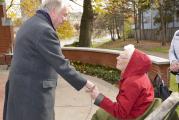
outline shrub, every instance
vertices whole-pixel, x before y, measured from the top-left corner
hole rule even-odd
[[[120,77],[119,78],[120,71],[116,69],[112,68],[99,65],[85,64],[84,63],[71,61],[71,64],[74,66],[76,70],[81,72],[82,73],[87,74],[93,76],[97,76],[98,78],[102,78],[104,80],[113,84],[117,83],[117,81],[118,81]]]

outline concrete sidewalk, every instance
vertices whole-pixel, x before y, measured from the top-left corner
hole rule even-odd
[[[5,66],[0,65],[0,120],[2,120],[3,109],[4,99],[4,89],[5,91],[4,87],[5,89],[5,85],[8,75],[8,71],[4,69],[8,68]]]
[[[56,93],[56,101],[55,108],[56,116],[56,120],[86,120],[90,120],[91,116],[95,113],[95,111],[99,108],[94,105],[93,104],[94,101],[91,102],[91,98],[89,94],[85,92],[85,89],[80,90],[82,91],[77,91],[68,84],[68,83],[61,79],[59,79],[57,88]],[[118,92],[118,89],[112,85],[106,82],[101,79],[94,77],[89,76],[87,75],[83,75],[86,79],[90,80],[95,83],[98,87],[100,91],[102,91],[105,95],[109,96],[112,100],[115,100],[115,98]],[[89,115],[88,119],[85,118],[88,116],[89,113]]]
[[[56,120],[90,120],[92,116],[98,108],[94,105],[93,104],[94,101],[91,101],[90,95],[84,91],[86,90],[84,89],[80,90],[82,91],[77,91],[73,88],[64,80],[60,77],[59,76],[58,84],[56,90],[56,95],[55,112],[55,116]],[[112,85],[106,82],[101,79],[94,77],[89,76],[87,75],[83,75],[86,79],[90,80],[96,84],[101,92],[109,97],[113,100],[115,100],[115,98],[118,92],[118,89]],[[0,120],[2,120],[3,98],[4,100],[4,86],[8,76],[8,71],[4,70],[0,70]]]
[[[149,51],[151,52],[147,51],[144,51],[146,54],[159,57],[167,59],[169,59],[168,54],[169,53],[165,53],[153,52]]]

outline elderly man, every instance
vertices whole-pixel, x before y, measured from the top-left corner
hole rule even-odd
[[[85,86],[90,90],[94,85],[93,83],[85,79],[69,65],[69,61],[65,59],[63,55],[60,47],[60,43],[56,33],[56,29],[66,18],[68,12],[67,7],[63,6],[62,1],[58,0],[46,0],[39,11],[37,11],[35,15],[24,23],[19,30],[16,36],[16,42],[15,47],[14,54],[7,84],[6,85],[6,92],[4,108],[4,120],[54,120],[54,111],[55,91],[57,83],[58,75],[59,74],[71,85],[77,90],[79,90]]]

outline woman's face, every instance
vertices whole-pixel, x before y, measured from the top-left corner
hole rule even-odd
[[[124,71],[129,61],[129,59],[128,55],[126,51],[122,51],[124,52],[121,52],[119,56],[116,58],[117,60],[116,68],[122,71]]]

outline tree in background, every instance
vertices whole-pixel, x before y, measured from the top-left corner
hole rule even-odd
[[[10,4],[11,5],[7,6],[6,11],[8,11],[13,5],[14,0],[11,0]]]
[[[21,5],[13,3],[15,2],[15,0],[11,0],[9,5],[6,6],[6,11],[8,19],[9,18],[11,18],[12,22],[14,27],[17,27],[21,25],[22,23],[22,21],[18,14],[20,11],[19,6]]]
[[[103,0],[84,0],[83,3],[83,12],[81,20],[80,29],[79,42],[79,46],[84,47],[89,47],[91,46],[91,42],[93,30],[93,25],[94,19],[97,14],[97,13],[102,11],[101,7],[103,7],[105,1]],[[76,3],[75,0],[69,0],[71,1],[75,3]]]
[[[93,28],[93,17],[94,17],[92,5],[92,0],[84,0],[83,5],[83,12],[81,20],[80,31],[79,42],[79,46],[82,47],[90,47],[91,45],[91,39]]]
[[[22,0],[20,4],[18,5],[13,3],[16,1],[12,0],[11,1],[9,6],[7,6],[7,13],[8,17],[12,19],[13,23],[13,26],[17,27],[21,25],[21,24],[25,21],[21,19],[23,18],[24,19],[25,17],[25,20],[29,18],[34,15],[37,9],[38,9],[41,2],[41,0]],[[65,21],[67,22],[63,22],[65,23],[57,29],[57,33],[60,38],[63,39],[69,38],[74,36],[75,31],[73,27],[69,21]],[[17,15],[17,11],[21,12],[21,17],[17,17],[20,15]],[[19,9],[20,7],[20,11]]]
[[[108,30],[111,36],[111,40],[115,41],[114,40],[123,38],[123,40],[128,37],[132,37],[132,27],[131,29],[132,21],[132,13],[133,13],[130,1],[128,0],[108,0],[105,4],[104,10],[103,8],[101,13],[97,12],[98,14],[96,15],[98,15],[94,21],[94,31],[96,35],[100,35],[101,34],[103,35],[106,30]]]
[[[5,2],[5,0],[0,0],[0,2]]]
[[[108,18],[108,24],[107,22],[108,29],[110,32],[111,36],[111,40],[115,41],[116,37],[115,39],[116,34],[119,40],[121,38],[120,36],[119,29],[120,29],[118,25],[120,20],[119,21],[120,15],[119,10],[120,12],[121,1],[113,0],[109,0],[107,4],[106,11],[107,9],[106,15]]]
[[[35,14],[35,12],[39,6],[40,4],[40,2],[36,0],[24,0],[19,3],[21,4],[17,4],[16,5],[15,0],[11,0],[9,5],[6,6],[6,8],[7,16],[12,19],[14,27],[15,26],[19,26],[21,25],[23,21],[22,18],[25,19],[23,18],[27,19]]]
[[[92,34],[94,29],[95,36],[99,35],[100,34],[104,35],[107,29],[111,35],[111,39],[113,40],[122,38],[125,40],[128,36],[132,37],[131,30],[132,28],[130,27],[131,23],[131,20],[134,24],[134,32],[137,43],[140,40],[142,35],[144,36],[143,38],[145,39],[144,20],[144,15],[143,17],[144,12],[150,9],[151,7],[151,3],[155,4],[155,9],[159,10],[158,11],[158,15],[155,18],[155,24],[159,24],[160,26],[159,32],[161,35],[162,45],[164,45],[166,41],[166,37],[167,27],[169,22],[173,22],[173,27],[174,25],[174,16],[176,9],[175,3],[179,0],[84,0],[83,3],[83,13],[80,26],[76,25],[74,27],[78,29],[80,28],[80,32],[79,39],[80,44],[78,45],[85,47],[89,47],[91,44]],[[42,0],[21,0],[21,8],[23,12],[21,13],[25,14],[25,16],[29,17],[33,15],[38,7],[41,1]],[[61,28],[65,31],[64,29],[67,29],[66,25],[65,25],[57,30],[63,33],[59,33],[60,38],[66,38],[70,37],[68,35],[72,36],[73,36],[74,31],[70,27],[71,32],[63,32]],[[21,23],[21,20],[16,18],[18,17],[14,14],[16,10],[10,10],[12,5],[11,4],[8,8],[7,6],[8,12],[9,10],[8,16],[10,16],[17,25]],[[12,4],[14,0],[11,0]],[[76,0],[70,0],[74,2]],[[137,34],[137,31],[139,31],[139,34]],[[67,35],[67,36],[66,37],[63,35]]]
[[[13,10],[12,8],[7,11],[7,17],[10,18],[11,18],[12,22],[14,27],[17,27],[21,25],[22,23],[22,22],[21,18],[18,17],[15,11],[16,10],[18,10],[18,8],[13,7]]]
[[[25,13],[25,17],[29,17],[28,18],[34,15],[36,11],[40,5],[40,1],[38,0],[22,0],[20,6],[21,4],[21,9],[23,12],[24,15]]]
[[[94,14],[93,29],[93,37],[96,38],[94,37],[98,38],[104,36],[105,36],[109,33],[106,32],[108,31],[107,28],[107,23],[106,25],[107,21],[106,12],[104,9],[106,5],[106,4],[105,2],[100,0],[100,1],[95,0],[97,1],[95,2],[93,2],[93,10]]]
[[[125,20],[124,25],[124,29],[123,27],[124,31],[123,29],[124,33],[123,32],[124,35],[124,39],[127,38],[134,38],[133,31],[131,27],[132,25],[132,18],[129,18]]]
[[[130,24],[131,20],[130,22],[132,15],[132,8],[130,2],[127,0],[109,0],[107,4],[105,9],[106,11],[106,15],[105,15],[108,20],[107,21],[107,26],[109,31],[110,31],[112,41],[113,40],[114,40],[117,38],[115,37],[116,35],[118,40],[119,39],[123,38],[124,41],[127,36],[129,36],[124,32],[126,32],[128,31],[124,29],[126,28],[130,28],[129,26],[127,27],[124,26]]]
[[[144,22],[144,16],[143,16],[145,11],[149,10],[150,6],[150,4],[149,0],[139,0],[138,3],[138,18],[139,32],[139,39],[141,40],[142,37],[141,37],[143,33],[144,39],[147,37],[145,37]]]
[[[93,35],[96,39],[97,38],[108,35],[107,23],[108,19],[107,20],[106,14],[98,14],[95,19],[94,22]]]
[[[161,38],[160,37],[162,44],[162,45],[166,45],[166,41],[167,41],[166,37],[167,27],[169,23],[173,21],[174,17],[173,19],[173,6],[174,8],[173,3],[175,1],[167,0],[155,0],[155,4],[157,11],[158,9],[158,14],[155,16],[154,21],[155,24],[159,24],[160,25],[159,30]]]
[[[57,30],[57,31],[59,38],[66,39],[73,37],[75,34],[75,30],[73,26],[71,25],[69,21],[66,21],[60,26],[59,27]]]

